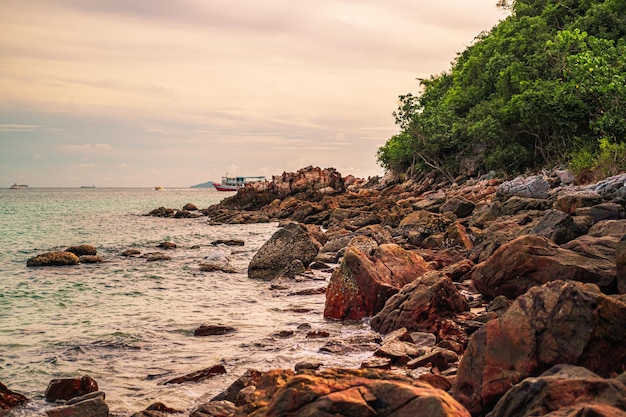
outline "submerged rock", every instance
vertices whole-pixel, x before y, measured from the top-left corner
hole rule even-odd
[[[94,256],[98,254],[96,248],[90,245],[80,245],[78,246],[73,246],[69,247],[64,251],[73,253],[79,257],[85,255],[90,255]]]
[[[164,383],[165,385],[172,384],[179,384],[189,382],[197,382],[214,377],[214,376],[227,373],[224,366],[220,364],[207,368],[187,374],[183,376],[175,378],[169,380]]]
[[[73,378],[55,379],[50,382],[45,393],[45,400],[48,402],[53,402],[61,400],[66,401],[73,398],[82,396],[86,394],[98,391],[98,384],[94,379],[87,375],[80,378]]]
[[[18,393],[14,392],[9,389],[3,384],[0,381],[0,410],[6,410],[24,403],[29,400],[26,397]]]
[[[69,252],[55,252],[49,252],[36,256],[27,260],[27,267],[54,266],[61,266],[76,265],[80,263],[79,257],[73,253]]]

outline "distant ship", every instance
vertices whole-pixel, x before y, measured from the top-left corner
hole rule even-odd
[[[265,180],[264,176],[239,176],[235,177],[222,177],[222,183],[214,183],[214,187],[219,191],[236,191],[243,187],[247,184]]]
[[[20,184],[16,183],[12,185],[11,184],[10,189],[17,189],[28,188],[29,186],[25,184]]]
[[[96,188],[95,185],[84,185],[79,188]]]
[[[155,185],[154,190],[164,190],[164,187],[162,186],[156,186]]]

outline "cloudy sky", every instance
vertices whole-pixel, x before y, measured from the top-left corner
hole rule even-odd
[[[352,174],[362,177],[383,173],[375,158],[376,149],[398,131],[392,116],[400,94],[419,92],[416,79],[449,70],[451,61],[481,32],[492,28],[504,15],[493,0],[318,0],[314,2],[293,0],[0,0],[0,188],[19,182],[35,187],[95,185],[100,186],[187,186],[233,174],[269,176],[311,165],[337,168],[343,175]]]

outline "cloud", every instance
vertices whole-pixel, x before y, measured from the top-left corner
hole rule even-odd
[[[107,144],[82,144],[78,145],[62,145],[61,149],[66,152],[87,153],[97,153],[108,152],[113,149],[111,145]]]
[[[0,124],[0,132],[32,132],[36,131],[40,129],[40,126],[34,125],[11,124]]]

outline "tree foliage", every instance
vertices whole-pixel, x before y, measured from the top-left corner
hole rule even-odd
[[[419,95],[401,95],[399,108],[394,114],[401,133],[391,138],[377,152],[378,161],[384,168],[398,172],[438,170],[452,174],[459,173],[464,160],[471,157],[479,162],[473,165],[482,171],[498,170],[508,173],[569,162],[584,155],[597,156],[602,152],[600,142],[619,147],[626,140],[626,3],[622,0],[516,0],[512,2],[500,0],[497,5],[510,9],[510,15],[489,31],[478,36],[473,44],[458,55],[449,71],[420,80],[422,91]]]

